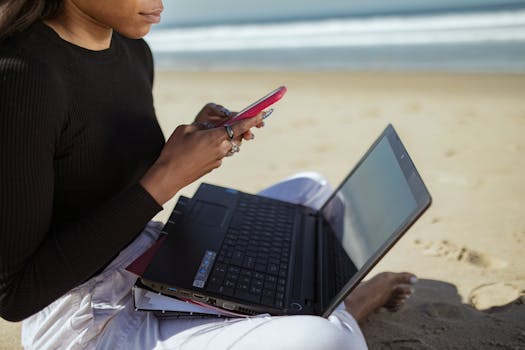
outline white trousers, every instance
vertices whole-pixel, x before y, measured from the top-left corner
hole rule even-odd
[[[142,233],[101,273],[66,294],[38,313],[23,321],[22,334],[22,345],[27,349],[127,349],[212,349],[216,350],[229,349],[274,349],[351,349],[356,350],[367,349],[366,343],[357,323],[341,306],[327,319],[315,316],[287,316],[275,317],[265,316],[231,319],[215,318],[193,319],[164,319],[155,317],[152,313],[134,310],[131,291],[137,277],[124,268],[156,241],[163,223],[150,222]],[[300,173],[260,192],[261,195],[319,208],[332,191],[325,179],[316,173]]]

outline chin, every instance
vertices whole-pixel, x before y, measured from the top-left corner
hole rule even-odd
[[[115,28],[116,31],[120,34],[128,38],[133,39],[140,39],[147,35],[151,29],[151,25],[141,25],[143,26],[138,26],[123,28]]]

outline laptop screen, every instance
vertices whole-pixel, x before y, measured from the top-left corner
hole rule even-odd
[[[427,195],[426,189],[421,192],[422,183],[406,151],[392,128],[388,128],[385,131],[323,207],[322,213],[338,243],[329,245],[335,257],[330,264],[338,274],[341,270],[345,275],[339,277],[340,282],[328,291],[325,301],[331,300],[352,277],[370,261],[378,260],[378,255],[389,247],[402,232],[403,227],[414,220],[423,207],[428,205],[429,197],[422,202],[421,195],[423,191]],[[350,266],[337,266],[342,264]]]

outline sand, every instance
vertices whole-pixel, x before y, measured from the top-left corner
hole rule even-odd
[[[289,72],[158,72],[154,92],[157,113],[166,136],[177,124],[190,122],[202,105],[208,102],[221,103],[232,109],[239,109],[266,92],[280,85],[286,85],[289,91],[268,120],[264,129],[258,130],[254,141],[244,143],[239,154],[225,160],[221,168],[204,177],[203,181],[255,192],[297,171],[318,171],[333,184],[337,185],[387,124],[392,123],[400,135],[433,196],[432,206],[375,268],[371,274],[381,271],[411,271],[421,277],[415,295],[404,309],[396,313],[381,311],[371,316],[362,326],[371,349],[525,349],[525,155],[525,75],[486,75],[323,72],[319,73]],[[0,323],[0,349],[19,349],[19,324]],[[173,205],[172,201],[157,218],[165,219]],[[190,185],[180,193],[191,196],[197,185]]]

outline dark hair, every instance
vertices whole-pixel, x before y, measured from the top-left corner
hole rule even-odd
[[[38,20],[50,18],[56,15],[62,6],[63,0],[0,0],[0,41],[18,32],[22,31]]]

